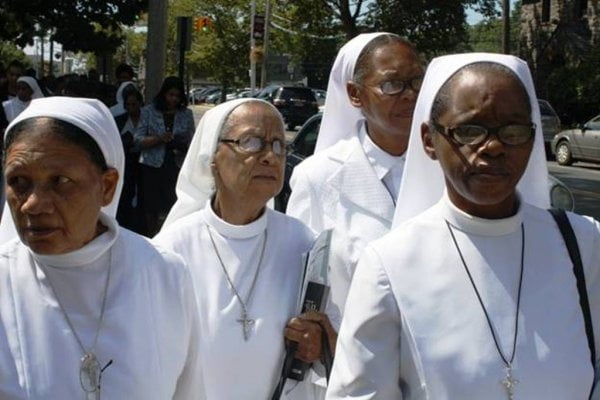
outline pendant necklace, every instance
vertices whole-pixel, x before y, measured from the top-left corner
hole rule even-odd
[[[520,273],[517,298],[514,335],[512,352],[509,360],[503,353],[493,327],[491,319],[471,274],[455,237],[451,224],[446,219],[446,223],[456,249],[458,253],[484,314],[498,353],[500,356],[505,366],[505,374],[503,378],[500,382],[505,388],[507,399],[514,400],[514,396],[515,386],[520,382],[513,375],[513,362],[515,357],[518,332],[519,321],[518,317],[520,308],[521,292],[523,278],[524,260],[525,236],[523,223],[521,223],[522,244],[520,266]]]
[[[109,264],[104,287],[100,315],[92,345],[87,351],[74,327],[66,310],[60,300],[48,274],[46,276],[50,287],[68,326],[84,355],[80,360],[79,377],[81,387],[85,394],[84,399],[89,400],[100,400],[101,376],[104,370],[110,366],[113,362],[111,359],[103,368],[101,365],[95,353],[97,342],[104,318],[107,295],[113,261],[112,256],[112,249],[109,258]]]
[[[236,321],[242,325],[243,338],[246,342],[249,338],[250,332],[255,322],[256,321],[248,317],[248,304],[253,293],[260,270],[265,250],[267,239],[267,232],[265,228],[262,247],[255,273],[251,286],[245,301],[241,297],[232,280],[225,266],[212,235],[210,226],[206,224],[207,231],[214,250],[221,266],[227,281],[233,293],[240,305],[242,310],[240,318]]]

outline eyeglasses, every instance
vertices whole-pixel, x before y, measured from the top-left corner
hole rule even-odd
[[[458,125],[454,127],[447,127],[431,121],[433,128],[461,145],[477,145],[482,143],[488,138],[490,134],[494,134],[503,144],[512,146],[524,144],[535,136],[536,125],[534,123],[528,124],[510,124],[495,128],[490,128],[478,125]]]
[[[384,81],[379,84],[379,88],[384,95],[392,96],[402,94],[407,88],[411,88],[416,94],[420,91],[423,81],[423,76],[420,76],[407,80],[390,79]]]
[[[266,147],[269,143],[274,154],[281,156],[285,154],[286,146],[284,141],[280,139],[274,139],[270,141],[267,141],[261,137],[255,136],[245,136],[239,139],[220,139],[220,142],[225,143],[231,143],[236,144],[240,151],[248,153],[258,153],[263,151]]]

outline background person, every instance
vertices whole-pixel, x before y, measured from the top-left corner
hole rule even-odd
[[[141,109],[143,105],[143,95],[132,85],[123,90],[122,94],[123,98],[123,102],[126,113],[114,118],[120,133],[125,155],[125,166],[123,190],[121,194],[117,216],[120,225],[139,233],[145,232],[144,219],[142,214],[141,175],[139,163],[140,152],[138,147],[134,143],[134,134],[140,121],[141,115]]]
[[[40,88],[36,79],[28,76],[22,76],[17,79],[17,96],[2,103],[5,115],[8,122],[9,123],[28,107],[32,99],[44,98],[44,95]]]
[[[396,227],[387,235],[369,245],[362,256],[352,284],[339,337],[339,345],[327,399],[338,399],[361,396],[366,398],[499,399],[587,399],[594,384],[598,356],[591,357],[591,347],[598,348],[599,324],[595,324],[593,346],[589,346],[585,317],[571,259],[564,240],[548,209],[547,175],[539,108],[527,63],[513,56],[476,53],[447,56],[434,59],[428,69],[415,112],[404,177],[395,218]],[[600,226],[596,221],[568,213],[580,249],[592,322],[600,321]]]
[[[164,218],[176,200],[175,187],[179,170],[195,129],[192,111],[187,108],[187,97],[184,90],[183,82],[178,77],[167,77],[164,81],[159,92],[151,103],[143,108],[141,113],[140,122],[136,129],[134,137],[135,142],[141,149],[140,162],[141,166],[144,212],[147,231],[147,236],[153,236],[159,229]]]
[[[4,148],[7,206],[0,227],[4,243],[0,250],[0,399],[66,399],[87,398],[204,399],[198,354],[198,313],[188,270],[179,257],[153,247],[146,239],[119,227],[114,217],[122,185],[123,153],[118,132],[108,109],[97,100],[53,97],[34,101],[8,128]]]

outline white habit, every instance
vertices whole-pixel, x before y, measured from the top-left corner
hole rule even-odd
[[[506,390],[500,382],[504,377],[504,364],[496,348],[485,316],[450,236],[445,220],[452,224],[458,242],[498,336],[500,348],[508,358],[512,350],[521,253],[521,222],[525,231],[524,269],[519,317],[519,328],[513,369],[516,380],[515,399],[583,400],[588,398],[593,380],[593,373],[576,282],[569,256],[558,228],[549,212],[524,203],[516,216],[499,220],[482,220],[459,211],[445,198],[431,209],[401,225],[383,238],[369,245],[359,263],[347,302],[347,308],[338,340],[334,369],[327,399],[359,398],[364,399],[470,399],[507,400]],[[569,214],[581,251],[592,316],[595,326],[596,349],[600,344],[600,235],[598,223],[573,214]]]
[[[113,264],[106,299],[106,308],[95,351],[103,368],[111,359],[113,363],[102,373],[101,388],[102,399],[128,400],[203,399],[203,387],[198,354],[198,315],[189,273],[180,258],[156,249],[145,238],[118,227],[114,218],[102,214],[101,221],[110,229],[79,250],[59,256],[35,256],[18,238],[0,247],[0,399],[84,399],[79,370],[83,354],[58,304],[55,293],[67,312],[77,333],[86,349],[92,346],[99,319],[108,266]]]
[[[247,225],[231,225],[217,216],[207,200],[205,208],[182,218],[162,231],[154,240],[182,256],[190,266],[199,306],[201,336],[199,340],[207,398],[211,400],[270,399],[279,377],[284,357],[284,329],[288,320],[296,315],[298,297],[303,271],[302,255],[310,249],[313,240],[313,233],[297,220],[266,207],[262,216]],[[253,320],[248,339],[244,340],[242,326],[239,321],[242,309],[229,284],[209,236],[209,229],[224,265],[236,289],[245,302],[255,274],[258,273],[253,293],[247,305],[249,318]],[[293,381],[288,380],[283,399],[312,399],[315,386],[306,381],[295,386]],[[267,240],[262,263],[258,265],[265,234]]]
[[[291,180],[292,191],[286,213],[301,220],[317,232],[333,228],[330,264],[330,278],[331,284],[330,299],[326,312],[335,328],[339,329],[346,297],[355,268],[365,246],[371,241],[381,237],[391,229],[394,212],[395,202],[394,195],[398,192],[404,163],[402,157],[395,157],[386,153],[370,140],[366,132],[364,120],[358,122],[359,128],[353,137],[341,141],[319,153],[309,157],[294,169]]]
[[[367,135],[364,117],[360,109],[351,105],[346,86],[353,77],[355,65],[360,54],[368,43],[386,32],[377,32],[358,35],[343,46],[338,53],[330,75],[327,89],[328,94],[314,154],[295,167],[290,180],[292,190],[286,213],[299,219],[317,232],[333,228],[330,261],[330,278],[331,284],[330,297],[326,312],[335,328],[339,329],[347,294],[357,262],[366,244],[388,232],[392,225],[396,197],[401,182],[404,163],[403,157],[395,157],[388,154],[376,145]]]

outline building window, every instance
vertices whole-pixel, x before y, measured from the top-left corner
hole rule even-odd
[[[588,2],[588,0],[577,0],[575,3],[575,17],[580,18],[587,16]]]
[[[542,5],[541,20],[544,24],[545,23],[550,21],[550,14],[551,0],[542,0]]]

